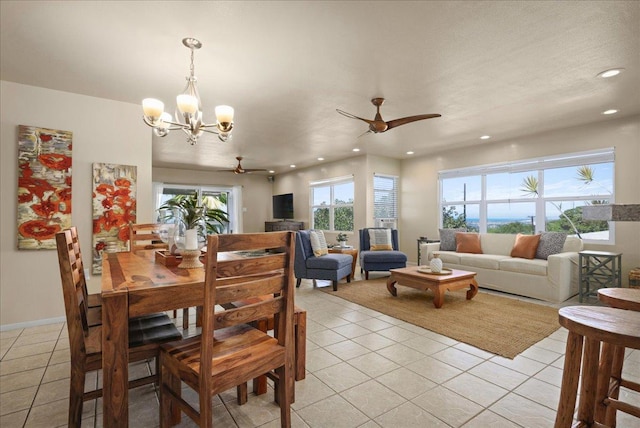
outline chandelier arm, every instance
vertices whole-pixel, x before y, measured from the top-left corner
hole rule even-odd
[[[211,123],[207,124],[203,123],[199,126],[202,128],[208,128],[217,127],[217,123]]]
[[[186,127],[182,124],[170,121],[164,121],[164,123],[168,123],[172,125],[174,125],[173,126],[164,129],[168,130],[174,130],[183,129]],[[162,129],[156,123],[155,125],[148,120],[146,116],[143,116],[143,122],[149,126],[155,129],[156,128]]]
[[[144,123],[153,128],[157,127],[152,122],[147,119],[147,117],[143,115],[143,119]]]
[[[188,125],[183,124],[178,122],[170,121],[164,121],[164,123],[167,123],[173,126],[169,128],[169,129],[173,130],[185,128],[188,128]]]
[[[203,127],[201,127],[200,130],[204,132],[210,133],[218,135],[220,132],[216,130],[210,129]]]

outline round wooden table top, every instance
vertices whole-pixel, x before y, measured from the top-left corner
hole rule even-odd
[[[602,288],[598,290],[598,296],[599,300],[614,308],[627,309],[627,310],[640,311],[640,289],[626,288]]]
[[[629,348],[640,349],[640,312],[609,307],[591,306],[568,306],[559,309],[559,324],[570,331],[595,340]]]

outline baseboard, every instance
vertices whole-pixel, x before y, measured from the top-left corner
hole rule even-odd
[[[57,317],[53,318],[37,320],[20,323],[10,324],[4,325],[0,325],[0,331],[6,331],[34,327],[44,325],[57,323],[66,322],[66,317]]]

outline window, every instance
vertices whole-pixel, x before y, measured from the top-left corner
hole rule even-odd
[[[167,201],[172,198],[178,195],[190,195],[197,194],[200,205],[205,206],[210,209],[219,209],[226,212],[229,218],[229,223],[225,225],[222,233],[241,233],[234,201],[241,199],[237,188],[194,186],[176,185],[160,183],[154,183],[156,197],[155,206],[156,211],[155,213],[156,217],[155,221],[159,221],[157,209]]]
[[[399,177],[379,174],[374,174],[373,182],[374,202],[374,220],[376,220],[376,225],[378,219],[391,219],[397,222],[398,214],[397,206],[398,182],[398,178]]]
[[[354,214],[353,210],[354,196],[354,185],[353,176],[345,177],[313,182],[310,185],[310,195],[311,223],[315,229],[330,231],[353,231],[354,225]]]
[[[601,243],[606,242],[613,243],[613,224],[605,221],[582,221],[582,206],[597,204],[609,204],[614,202],[614,148],[596,151],[533,159],[506,164],[487,165],[439,172],[441,223],[444,228],[464,228],[485,233],[522,233],[529,234],[545,231],[563,231],[573,235],[578,235],[587,242]]]

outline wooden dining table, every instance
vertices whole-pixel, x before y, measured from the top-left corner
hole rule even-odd
[[[203,305],[205,269],[182,269],[175,267],[168,267],[155,261],[155,250],[133,252],[104,253],[101,288],[102,304],[103,419],[104,427],[128,427],[128,318],[141,315]]]

